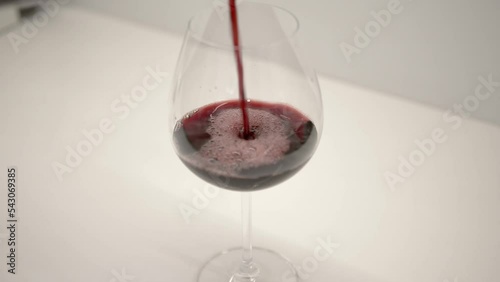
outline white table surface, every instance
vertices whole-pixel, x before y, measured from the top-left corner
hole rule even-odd
[[[202,192],[206,185],[187,170],[173,152],[166,127],[167,94],[171,84],[171,75],[123,120],[110,110],[111,102],[141,83],[151,65],[173,74],[182,39],[159,30],[97,13],[66,7],[15,53],[7,36],[0,37],[0,169],[0,255],[0,281],[102,282],[115,281],[157,282],[164,281],[193,281],[201,264],[217,251],[239,244],[239,193],[222,191],[187,222],[178,208],[190,204],[195,196],[193,189]],[[329,259],[319,264],[306,281],[373,282],[467,282],[500,281],[500,128],[469,117],[457,131],[442,120],[443,110],[410,102],[321,76],[325,110],[325,128],[320,147],[312,160],[298,175],[278,187],[254,194],[255,243],[284,253],[299,265],[314,254],[318,238],[329,238],[339,244]],[[384,178],[384,172],[397,170],[400,155],[407,157],[416,147],[413,140],[427,138],[439,126],[449,136],[413,175],[392,192]],[[100,120],[108,117],[112,119],[116,127],[76,168],[59,182],[52,168],[52,162],[64,162],[67,146],[73,147],[84,138],[82,131],[97,128]],[[18,167],[17,275],[7,274],[7,233],[6,168],[13,165]]]

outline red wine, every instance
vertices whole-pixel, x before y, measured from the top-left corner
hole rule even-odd
[[[247,100],[246,98],[244,84],[244,75],[240,44],[239,33],[239,29],[237,13],[236,0],[229,0],[230,11],[231,17],[231,24],[233,43],[237,68],[238,79],[239,87],[240,109],[242,114],[243,124],[243,128],[242,137],[245,139],[249,139],[253,138],[253,137],[250,131],[250,124],[248,116]]]
[[[253,101],[247,101],[248,116],[251,121],[249,130],[253,138],[249,140],[242,138],[243,123],[239,100],[231,100],[208,105],[193,111],[177,122],[174,133],[174,141],[179,157],[189,169],[206,181],[220,187],[233,190],[253,191],[273,186],[289,178],[301,169],[312,156],[318,136],[316,128],[310,120],[294,108],[283,104],[277,104]]]

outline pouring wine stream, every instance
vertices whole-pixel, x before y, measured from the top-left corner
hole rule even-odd
[[[242,259],[238,272],[231,277],[231,282],[254,282],[259,273],[259,267],[253,262],[252,245],[251,197],[251,193],[242,193],[242,221],[243,229],[242,238],[243,236],[242,244],[243,248]],[[231,19],[231,23],[233,42],[236,62],[237,66],[239,91],[240,105],[243,121],[243,133],[241,137],[246,140],[253,139],[253,136],[250,131],[250,127],[248,115],[248,111],[244,85],[244,73],[241,53],[239,33],[238,17],[237,13],[236,0],[229,0]]]
[[[240,44],[239,31],[238,18],[237,13],[236,0],[229,0],[230,11],[231,17],[231,22],[232,34],[235,56],[237,66],[238,80],[239,89],[240,107],[242,113],[243,121],[243,131],[241,137],[247,140],[253,139],[252,133],[250,131],[250,127],[249,123],[247,102],[245,93],[244,82],[244,72]]]

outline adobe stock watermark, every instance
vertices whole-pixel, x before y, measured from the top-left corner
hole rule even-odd
[[[332,242],[331,237],[329,236],[324,239],[319,237],[316,239],[317,245],[314,250],[312,256],[307,257],[302,260],[300,265],[296,265],[295,267],[298,275],[301,280],[308,280],[313,274],[319,270],[320,264],[327,261],[333,255],[334,251],[340,247],[340,244]],[[295,275],[291,270],[287,270],[282,274],[281,278],[281,282],[286,282],[295,281]]]
[[[134,110],[148,97],[150,93],[156,89],[169,77],[169,73],[162,71],[157,65],[154,69],[149,66],[145,68],[146,74],[142,79],[141,84],[136,86],[131,89],[130,93],[126,94],[122,94],[119,98],[114,99],[110,105],[110,109],[113,115],[101,118],[96,128],[81,130],[83,138],[73,146],[65,146],[66,154],[65,158],[63,162],[55,161],[52,162],[52,168],[59,182],[62,182],[65,174],[71,173],[82,164],[83,160],[91,154],[93,150],[104,142],[105,136],[115,131],[116,127],[116,121],[123,120],[129,117],[130,113]]]
[[[201,190],[194,188],[192,189],[193,195],[191,203],[187,204],[188,203],[182,203],[177,206],[185,222],[189,225],[192,221],[192,217],[199,215],[202,211],[208,207],[213,199],[217,197],[220,193],[220,189],[209,184],[205,184]]]
[[[418,167],[422,166],[426,161],[430,157],[437,151],[439,145],[444,144],[450,137],[442,127],[436,127],[431,131],[430,136],[422,140],[415,140],[414,142],[417,148],[410,152],[407,157],[400,155],[398,158],[399,163],[396,172],[386,171],[384,175],[387,184],[392,191],[396,190],[396,185],[403,183],[415,173]],[[474,89],[474,94],[468,95],[461,103],[456,104],[442,115],[443,122],[449,126],[455,131],[463,127],[464,119],[468,118],[479,109],[481,103],[489,99],[496,91],[500,86],[500,82],[494,81],[493,74],[487,76],[479,76],[478,79],[479,82]]]
[[[370,13],[372,19],[365,24],[363,28],[358,27],[354,27],[355,34],[353,40],[353,44],[342,42],[338,45],[345,58],[347,63],[351,63],[353,54],[360,54],[362,50],[370,45],[373,39],[379,36],[384,28],[387,28],[393,20],[394,16],[398,15],[405,9],[400,1],[401,0],[392,0],[387,3],[386,9],[383,9],[377,12],[372,10]]]
[[[135,281],[136,276],[128,274],[126,268],[123,267],[120,272],[115,269],[113,269],[112,268],[111,273],[113,277],[107,282],[130,282]]]
[[[36,12],[31,20],[24,20],[19,33],[14,31],[10,32],[7,36],[15,53],[18,54],[20,51],[20,46],[24,44],[28,44],[30,40],[34,38],[38,33],[40,29],[48,25],[50,19],[55,17],[60,11],[62,6],[67,4],[72,0],[49,0],[47,1],[38,1],[38,5],[40,6],[40,10]]]
[[[226,19],[229,13],[229,4],[228,0],[214,0],[212,4],[214,9],[216,12],[219,18],[222,20]],[[240,5],[244,0],[235,0],[236,6]]]

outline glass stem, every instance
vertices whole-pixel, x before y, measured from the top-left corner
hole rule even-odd
[[[259,274],[259,269],[253,261],[252,244],[252,215],[251,211],[252,207],[252,194],[248,192],[243,192],[242,195],[242,260],[239,268],[236,274],[232,277],[231,282],[255,282],[257,277]]]

